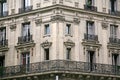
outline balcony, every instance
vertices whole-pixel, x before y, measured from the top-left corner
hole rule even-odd
[[[33,41],[32,39],[32,35],[28,36],[24,36],[18,37],[18,44],[20,44],[29,43]]]
[[[97,7],[90,5],[84,5],[84,9],[87,10],[92,11],[96,11],[97,13]]]
[[[117,16],[120,16],[120,11],[113,11],[109,10],[109,14]]]
[[[120,75],[120,66],[110,65],[106,64],[92,63],[85,62],[75,61],[59,60],[53,60],[49,61],[46,61],[34,63],[29,64],[29,66],[27,65],[20,65],[5,67],[0,67],[1,73],[0,72],[0,77],[3,78],[13,76],[11,77],[17,76],[21,76],[26,74],[29,75],[27,74],[32,74],[34,75],[36,73],[43,73],[47,72],[52,73],[50,72],[54,73],[54,71],[57,72],[65,72],[63,73],[67,72],[69,73],[71,72],[73,73],[74,71],[75,73],[78,72],[87,73],[92,74],[90,73],[95,74],[101,75],[100,74],[105,76],[106,75]]]
[[[5,11],[0,13],[0,17],[3,17],[8,16],[8,11]]]
[[[1,40],[0,43],[0,52],[8,51],[8,40],[6,38],[5,40]]]
[[[85,32],[84,36],[84,40],[91,41],[98,41],[98,36],[93,34],[86,34]]]
[[[109,43],[114,44],[120,44],[120,39],[116,38],[114,38],[110,37],[109,39]]]
[[[21,13],[28,12],[32,10],[33,6],[26,6],[28,7],[20,8],[19,9],[19,13]]]

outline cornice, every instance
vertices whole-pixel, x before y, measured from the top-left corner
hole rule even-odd
[[[120,19],[120,16],[116,16],[108,14],[109,13],[96,12],[92,11],[88,11],[84,9],[73,7],[68,6],[60,4],[54,4],[56,5],[49,6],[42,8],[36,9],[28,12],[22,13],[18,14],[20,13],[12,14],[14,15],[9,15],[5,17],[0,18],[0,21],[5,20],[7,20],[13,18],[17,18],[23,16],[30,15],[38,13],[41,13],[52,10],[53,9],[58,9],[59,8],[60,9],[67,10],[75,12],[83,13],[84,14],[95,15],[101,17],[105,17],[109,18]]]

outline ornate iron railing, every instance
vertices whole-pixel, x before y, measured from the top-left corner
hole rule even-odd
[[[98,35],[88,34],[85,33],[84,35],[84,39],[87,40],[98,41]]]
[[[5,67],[0,67],[0,76],[2,77],[6,77],[20,75],[26,74],[39,73],[54,71],[62,71],[66,72],[64,71],[71,72],[76,72],[91,73],[99,74],[114,75],[120,75],[120,66],[117,66],[105,64],[91,63],[85,62],[75,61],[59,60],[50,60],[52,61],[48,61],[33,63],[25,65],[20,65]]]
[[[33,6],[27,6],[23,8],[19,8],[19,13],[22,13],[27,12],[32,10]]]
[[[110,43],[113,43],[120,44],[120,39],[116,38],[114,38],[110,37],[109,40]]]
[[[117,16],[120,16],[120,11],[113,11],[109,9],[109,14]]]
[[[0,12],[0,17],[3,17],[8,16],[8,11],[3,11],[5,12]]]
[[[2,40],[0,42],[0,47],[8,46],[8,40],[6,39]]]
[[[84,5],[84,9],[86,10],[95,11],[97,12],[97,7],[90,5]]]
[[[34,41],[32,39],[32,35],[28,35],[30,36],[24,36],[18,37],[18,44],[21,44],[30,42]]]

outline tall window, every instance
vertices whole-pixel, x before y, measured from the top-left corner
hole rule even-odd
[[[29,41],[30,41],[30,23],[23,23],[22,26],[22,40],[26,42]]]
[[[0,56],[0,67],[2,67],[6,64],[4,64],[5,62],[5,56]]]
[[[88,60],[91,72],[93,69],[93,63],[95,63],[95,52],[93,51],[88,51]]]
[[[4,41],[6,38],[6,27],[2,27],[1,29],[0,27],[0,41]]]
[[[30,36],[30,23],[23,23],[22,26],[23,26],[22,29],[22,36]]]
[[[69,60],[71,59],[71,48],[67,48],[66,51],[66,59]]]
[[[27,8],[27,7],[31,6],[31,0],[23,0],[23,8]]]
[[[30,63],[30,52],[24,52],[23,54],[22,52],[21,59],[21,65],[23,65],[23,67],[27,73],[29,71]]]
[[[115,12],[117,8],[117,0],[110,0],[110,6],[111,12]]]
[[[119,57],[119,55],[117,54],[112,54],[112,65],[118,65]]]
[[[95,31],[94,22],[88,21],[87,21],[87,34],[93,35],[94,33],[95,35]]]
[[[49,24],[46,24],[45,27],[45,35],[46,35],[50,34],[50,28]]]
[[[6,0],[0,0],[0,12],[1,16],[6,16],[8,14],[6,14],[8,10],[7,9],[7,4]]]
[[[115,25],[110,25],[110,37],[113,38],[117,38],[117,33],[118,27]]]
[[[66,24],[66,35],[70,34],[69,35],[72,33],[71,32],[71,24]]]
[[[49,60],[49,48],[45,49],[44,50],[45,54],[44,55],[45,60]]]

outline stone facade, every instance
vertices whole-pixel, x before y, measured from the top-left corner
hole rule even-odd
[[[110,0],[91,0],[95,3],[88,6],[86,2],[88,0],[28,0],[30,5],[24,8],[22,4],[24,0],[6,0],[7,5],[8,15],[3,16],[3,13],[0,19],[0,32],[2,32],[5,27],[5,40],[2,39],[0,42],[0,71],[1,71],[0,76],[0,80],[54,80],[52,79],[59,80],[119,80],[120,78],[120,33],[120,6],[120,1],[116,0],[116,4],[117,8],[115,11],[111,12],[110,5]],[[0,36],[4,35],[3,33],[0,33]],[[92,26],[90,30],[88,26]]]

